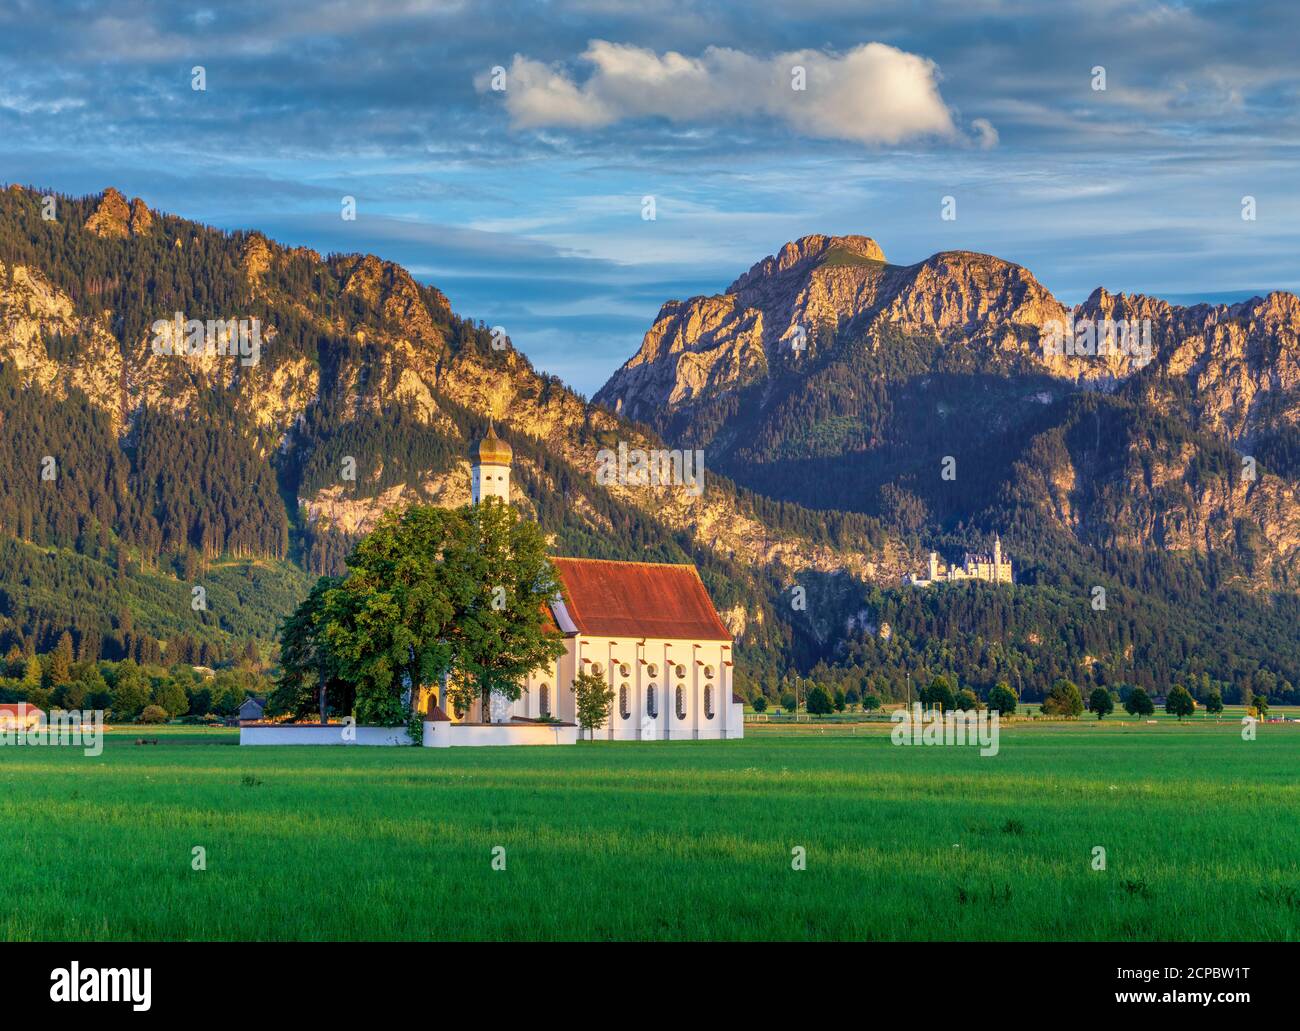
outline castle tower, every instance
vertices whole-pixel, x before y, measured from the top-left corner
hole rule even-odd
[[[999,575],[1002,562],[1000,535],[995,532],[995,539],[993,553],[993,561],[995,577]]]
[[[472,453],[472,501],[477,505],[484,497],[496,497],[506,504],[510,503],[510,470],[512,459],[512,448],[496,435],[494,425],[490,424],[488,433]]]

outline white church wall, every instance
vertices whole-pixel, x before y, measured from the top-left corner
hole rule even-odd
[[[613,691],[610,718],[601,736],[611,740],[677,740],[727,737],[734,723],[729,710],[730,701],[729,650],[723,643],[647,639],[643,645],[636,639],[586,639],[582,653],[588,669],[598,661]],[[705,710],[705,685],[712,685],[712,719]],[[620,694],[623,683],[628,683],[628,709],[624,718]],[[648,705],[651,686],[655,691],[655,714],[651,716]],[[677,688],[681,687],[681,707],[679,716]],[[628,665],[628,675],[622,675],[620,663]]]
[[[606,724],[597,735],[608,740],[638,740],[640,730],[640,714],[637,704],[638,686],[638,638],[600,638],[582,637],[581,658],[590,660],[582,664],[584,668],[595,672],[598,665],[601,675],[612,691]],[[623,705],[623,687],[626,683],[626,709]]]
[[[721,642],[706,642],[696,649],[694,663],[696,696],[698,700],[696,724],[698,739],[720,739],[725,737],[729,719],[730,696],[726,686],[728,682],[726,660],[730,655]]]
[[[728,702],[728,723],[723,736],[728,739],[742,739],[744,735],[744,721],[743,702]]]
[[[723,665],[722,669],[723,685],[723,697],[725,701],[727,718],[723,736],[728,739],[742,739],[744,735],[744,708],[742,702],[732,702],[734,691],[734,650],[726,647],[723,651]]]

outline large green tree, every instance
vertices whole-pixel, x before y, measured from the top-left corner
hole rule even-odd
[[[1001,681],[990,691],[987,702],[989,709],[996,711],[1005,716],[1016,714],[1018,703],[1018,697],[1007,681]]]
[[[1072,681],[1062,678],[1057,680],[1043,702],[1041,707],[1044,714],[1072,717],[1078,717],[1083,712],[1083,703],[1081,694],[1077,686]]]
[[[339,585],[325,592],[324,634],[340,676],[356,686],[355,716],[360,723],[394,726],[407,722],[409,710],[402,696],[408,689],[414,698],[420,685],[437,679],[450,670],[451,652],[449,639],[457,600],[464,592],[463,576],[448,559],[456,534],[458,513],[426,506],[415,506],[386,514],[347,559],[348,574]]]
[[[329,593],[341,584],[341,578],[322,576],[314,585],[308,596],[282,624],[280,630],[280,669],[275,688],[268,702],[267,713],[271,716],[292,715],[300,718],[315,710],[322,724],[327,723],[331,699],[340,711],[351,712],[355,694],[346,682],[340,679],[334,654],[325,638],[326,601]]]
[[[152,688],[152,703],[165,711],[168,717],[178,717],[188,712],[189,706],[188,697],[183,687],[169,677],[160,679]]]
[[[1175,715],[1181,721],[1184,717],[1193,715],[1195,708],[1195,701],[1185,687],[1181,685],[1176,685],[1167,693],[1165,706],[1166,712]]]
[[[1124,701],[1124,707],[1131,716],[1151,716],[1154,712],[1154,704],[1146,691],[1140,687],[1134,687]]]
[[[1089,709],[1095,714],[1097,719],[1101,720],[1114,709],[1114,701],[1109,691],[1102,687],[1097,687],[1091,693],[1089,700]]]
[[[470,695],[456,699],[466,707],[474,694],[483,702],[483,717],[489,718],[493,693],[514,701],[528,672],[553,661],[563,650],[562,637],[547,623],[547,605],[561,591],[540,528],[494,498],[453,511],[419,505],[385,515],[347,559],[348,574],[340,583],[323,589],[323,608],[311,642],[302,628],[290,643],[325,645],[330,652],[331,674],[356,686],[356,715],[359,722],[394,726],[406,721],[421,686],[445,679]]]
[[[936,675],[931,681],[928,688],[922,688],[920,694],[922,702],[931,707],[939,707],[943,712],[952,711],[956,706],[955,695],[952,686],[947,678],[941,675]]]
[[[561,591],[561,585],[546,552],[546,540],[538,524],[521,519],[517,510],[493,497],[462,511],[449,560],[455,567],[452,598],[454,606],[452,643],[454,667],[478,687],[484,721],[489,719],[492,694],[514,702],[520,695],[523,681],[531,671],[554,662],[563,651],[562,637],[552,629],[547,616],[548,605]]]
[[[833,710],[833,700],[823,687],[816,684],[808,693],[806,697],[806,708],[809,713],[815,715],[829,715]]]
[[[123,720],[135,720],[152,699],[151,686],[147,677],[134,661],[127,660],[119,664],[112,692],[112,711],[114,719]]]

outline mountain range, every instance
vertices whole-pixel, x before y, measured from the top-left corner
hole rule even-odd
[[[415,501],[457,505],[469,499],[468,447],[492,420],[515,447],[516,500],[548,533],[557,554],[696,562],[740,648],[743,690],[772,692],[799,673],[897,695],[904,677],[946,671],[977,687],[1013,678],[1028,695],[1062,674],[1084,683],[1257,683],[1283,696],[1300,682],[1300,504],[1300,302],[1283,292],[1237,304],[1183,306],[1100,290],[1073,309],[1058,302],[1025,268],[985,255],[947,251],[910,267],[891,265],[867,236],[806,236],[756,264],[723,294],[665,303],[639,349],[589,402],[531,365],[511,341],[454,312],[446,295],[375,255],[323,255],[251,232],[222,232],[151,208],[116,191],[75,199],[13,186],[0,192],[0,601],[0,650],[44,650],[71,629],[80,655],[171,661],[200,654],[217,662],[250,645],[270,654],[275,627],[319,572],[338,572],[351,542],[387,509]],[[597,481],[597,453],[619,445],[701,449],[707,464],[705,491]],[[981,550],[997,532],[1016,565],[1017,587],[962,584],[927,591],[902,585],[932,551]],[[1147,354],[1053,354],[1042,342],[1055,325],[1146,321]],[[171,355],[155,346],[168,325],[191,320],[260,327],[256,361],[221,351]],[[1095,609],[1093,587],[1106,588],[1107,608]]]
[[[745,486],[791,501],[879,516],[896,529],[937,530],[972,520],[990,530],[1026,517],[1083,545],[1240,557],[1243,586],[1296,588],[1300,571],[1300,301],[1285,292],[1236,304],[1177,307],[1154,298],[1095,290],[1084,303],[1069,309],[1020,266],[980,253],[944,252],[911,266],[889,265],[878,243],[864,236],[808,236],[754,265],[722,294],[665,303],[638,352],[614,374],[594,399],[683,443],[706,448],[712,465]],[[1087,353],[1058,353],[1049,343],[1069,326],[1083,346],[1083,327],[1094,327]],[[1105,322],[1132,328],[1132,344],[1095,346]],[[944,457],[954,458],[954,476],[940,478]]]

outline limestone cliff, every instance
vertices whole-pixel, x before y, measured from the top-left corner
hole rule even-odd
[[[877,242],[862,236],[831,237],[814,235],[789,243],[736,280],[724,294],[665,303],[638,350],[596,394],[595,401],[661,427],[672,413],[760,380],[798,374],[801,363],[840,342],[878,341],[886,330],[937,337],[950,349],[967,349],[981,359],[1015,358],[1021,368],[1077,383],[1111,387],[1143,369],[1145,357],[1112,346],[1106,354],[1057,354],[1044,344],[1055,326],[1080,328],[1106,320],[1150,323],[1152,359],[1168,374],[1191,379],[1199,419],[1239,440],[1249,437],[1252,400],[1258,392],[1293,388],[1297,374],[1297,298],[1280,292],[1240,304],[1179,307],[1154,298],[1097,291],[1074,309],[1063,305],[1023,267],[989,255],[946,251],[909,267],[888,265]]]
[[[143,235],[149,232],[153,224],[153,215],[143,200],[137,197],[128,204],[123,195],[115,189],[109,188],[104,193],[97,208],[84,224],[84,229],[101,237],[122,237]]]
[[[1262,562],[1300,575],[1296,474],[1290,456],[1300,435],[1300,300],[1281,292],[1233,305],[1176,306],[1155,298],[1097,291],[1072,309],[1059,301],[1025,268],[989,255],[946,251],[911,266],[888,265],[881,247],[869,237],[811,235],[787,244],[740,276],[723,294],[666,302],[639,348],[594,397],[598,403],[647,423],[673,438],[708,445],[715,466],[756,489],[805,503],[888,513],[888,501],[875,500],[879,488],[911,490],[923,466],[982,436],[1015,455],[1014,435],[1042,431],[1043,410],[1080,393],[1100,391],[1122,404],[1172,417],[1202,440],[1153,459],[1140,434],[1116,445],[1141,451],[1131,462],[1104,462],[1106,483],[1081,434],[1069,440],[1072,456],[1031,476],[1024,461],[1014,468],[1039,484],[1038,503],[1061,526],[1080,538],[1098,534],[1120,546],[1202,551],[1234,547],[1244,520],[1268,542]],[[1257,478],[1236,478],[1236,468],[1205,478],[1206,452],[1220,442],[1238,453],[1229,465],[1248,465],[1256,449],[1270,457]],[[1013,473],[987,446],[989,489],[970,493],[957,518],[985,505],[997,520],[996,484]],[[856,496],[832,480],[818,487],[810,462],[838,453],[844,457],[836,479],[860,483]],[[925,432],[940,439],[924,446],[907,415],[927,408],[935,418]],[[901,340],[927,341],[925,347],[892,357]],[[942,424],[967,427],[943,442]],[[950,504],[932,490],[931,509]],[[948,378],[942,397],[932,372]]]

